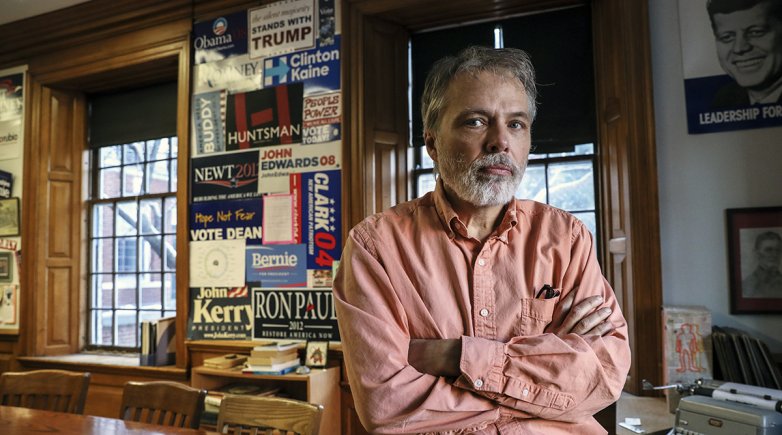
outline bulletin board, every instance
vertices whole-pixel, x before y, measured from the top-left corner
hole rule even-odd
[[[194,23],[193,31],[193,91],[191,109],[192,128],[189,219],[190,267],[188,339],[204,340],[290,339],[340,341],[331,289],[334,268],[342,249],[341,221],[342,145],[341,38],[338,5],[334,0],[284,0]]]
[[[19,334],[20,298],[21,246],[21,212],[25,102],[27,65],[0,70],[0,334]]]

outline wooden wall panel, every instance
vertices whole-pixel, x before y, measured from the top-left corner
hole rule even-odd
[[[383,210],[407,199],[408,183],[407,153],[408,141],[407,106],[407,31],[400,26],[362,15],[359,11],[352,9],[346,13],[351,24],[344,31],[350,65],[343,83],[350,83],[349,89],[343,90],[349,95],[350,106],[346,111],[346,120],[349,115],[349,135],[343,140],[350,145],[350,150],[344,154],[350,157],[345,163],[345,173],[350,174],[350,186],[345,190],[343,212],[346,228],[350,228],[365,217]]]
[[[51,258],[72,258],[72,250],[79,247],[73,244],[72,235],[71,231],[62,231],[66,228],[73,228],[74,215],[74,200],[78,202],[79,198],[74,198],[73,191],[77,188],[72,181],[52,181],[50,184],[50,200],[48,210],[48,222],[57,222],[57,225],[51,225],[48,232],[49,236],[48,255]]]
[[[52,350],[56,348],[65,348],[61,350],[68,352],[70,347],[74,319],[71,318],[72,306],[71,286],[72,282],[72,267],[48,267],[46,285],[47,289],[46,302],[46,316],[45,320],[46,334],[46,347]]]

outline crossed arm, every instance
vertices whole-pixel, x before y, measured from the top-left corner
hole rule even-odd
[[[571,291],[562,301],[562,310],[558,319],[553,320],[545,332],[550,332],[560,337],[573,333],[583,337],[593,335],[602,336],[613,331],[615,327],[607,319],[613,311],[607,307],[597,309],[603,301],[602,296],[592,296],[585,299],[573,307],[576,291]],[[461,344],[461,339],[411,339],[408,352],[408,363],[420,372],[436,376],[455,377],[460,376]]]

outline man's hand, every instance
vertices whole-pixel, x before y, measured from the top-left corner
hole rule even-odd
[[[455,377],[460,376],[461,344],[461,339],[411,339],[409,344],[408,359],[409,364],[420,372],[436,376]]]
[[[597,309],[603,301],[602,296],[592,296],[585,299],[573,307],[576,292],[574,288],[559,304],[560,311],[558,316],[546,327],[545,332],[553,333],[561,337],[570,333],[574,333],[582,336],[593,335],[605,335],[611,332],[615,329],[611,322],[606,320],[611,314],[612,310],[607,307]]]

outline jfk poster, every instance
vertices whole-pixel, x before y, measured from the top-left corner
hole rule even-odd
[[[782,26],[782,22],[772,16],[770,4],[782,7],[782,0],[773,0],[765,4],[735,7],[722,0],[712,0],[707,8],[708,0],[679,0],[679,14],[688,132],[694,134],[750,129],[782,125]]]

